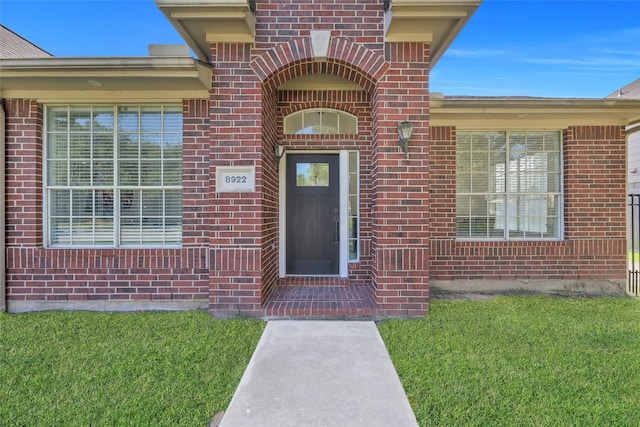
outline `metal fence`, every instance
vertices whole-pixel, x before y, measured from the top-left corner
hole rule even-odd
[[[628,292],[640,296],[640,194],[629,194],[629,200],[628,207],[629,211],[628,222],[629,231],[628,246],[628,262],[629,266],[628,283]]]

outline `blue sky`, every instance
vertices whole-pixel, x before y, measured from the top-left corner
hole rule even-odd
[[[640,0],[534,0],[484,0],[482,5],[433,70],[431,77],[431,90],[449,95],[499,96],[528,96],[596,98],[605,96],[640,77]],[[158,9],[153,0],[0,0],[0,23],[56,56],[146,56],[148,44],[183,43],[181,38]]]

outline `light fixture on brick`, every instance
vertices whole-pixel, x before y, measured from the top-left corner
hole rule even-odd
[[[404,121],[398,125],[397,130],[399,137],[399,146],[404,150],[406,158],[408,158],[408,142],[412,134],[414,128],[414,124],[410,122]]]
[[[285,146],[279,144],[275,144],[274,147],[274,153],[277,160],[277,166],[279,170],[279,168],[280,162],[286,150]]]

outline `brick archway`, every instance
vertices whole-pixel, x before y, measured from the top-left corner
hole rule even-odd
[[[346,38],[331,37],[325,57],[319,58],[314,56],[311,36],[297,38],[281,43],[253,59],[250,65],[261,83],[263,131],[262,135],[263,153],[267,156],[272,155],[274,144],[279,143],[278,136],[282,132],[280,119],[282,115],[305,108],[333,108],[361,116],[364,110],[370,116],[372,108],[372,98],[378,83],[385,75],[388,65],[380,51],[373,51]],[[263,308],[268,315],[374,315],[376,310],[371,287],[361,279],[352,281],[346,278],[306,278],[303,286],[299,287],[300,278],[280,279],[272,273],[277,272],[274,258],[265,256],[263,263],[264,269],[262,295]],[[343,91],[294,92],[290,101],[286,94],[278,90],[282,85],[298,77],[323,74],[340,77],[359,86],[362,90],[355,89]],[[264,204],[277,216],[272,220],[266,219],[264,224],[275,225],[279,220],[279,193],[271,193],[270,189],[278,190],[280,180],[278,170],[270,170],[266,161],[264,177],[266,190],[263,195]],[[265,225],[265,239],[267,246],[274,241],[279,246],[275,230]],[[362,270],[371,270],[369,258]],[[324,303],[330,299],[333,309],[328,309]],[[302,297],[306,302],[293,303]],[[338,147],[334,140],[332,148]]]
[[[337,37],[331,39],[327,56],[320,61],[314,56],[310,37],[300,37],[280,44],[251,61],[251,67],[262,82],[264,92],[271,92],[287,81],[300,76],[322,73],[342,77],[357,84],[369,93],[373,93],[377,83],[384,74],[389,66],[383,56],[345,38]]]
[[[370,105],[364,106],[364,104],[370,104],[371,100],[369,95],[362,91],[343,91],[343,93],[338,95],[334,92],[329,93],[326,97],[319,99],[313,96],[315,91],[306,92],[301,95],[297,94],[295,96],[279,95],[280,104],[286,104],[280,106],[281,116],[285,117],[290,114],[307,109],[320,108],[339,110],[353,115],[358,116],[365,114],[365,110],[371,110]],[[286,105],[289,101],[292,104]]]
[[[325,57],[314,57],[311,37],[307,36],[281,43],[255,57],[249,64],[261,88],[262,100],[262,130],[261,134],[264,188],[262,202],[268,215],[264,216],[261,288],[261,304],[271,303],[278,287],[277,255],[268,249],[278,245],[279,174],[271,161],[274,145],[278,143],[278,114],[282,113],[278,88],[297,77],[319,74],[339,76],[362,87],[371,108],[371,153],[369,168],[371,176],[371,235],[369,283],[372,289],[376,315],[419,316],[424,314],[428,307],[428,227],[423,224],[429,218],[428,163],[428,101],[429,45],[420,43],[388,43],[383,50],[370,50],[345,38],[331,37]],[[411,156],[407,157],[398,149],[396,127],[400,120],[410,120],[416,124],[412,141]],[[327,104],[328,99],[313,99],[314,105]]]

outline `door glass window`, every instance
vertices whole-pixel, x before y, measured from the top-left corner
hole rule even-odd
[[[329,187],[329,163],[297,163],[296,168],[296,186],[301,187]]]
[[[358,152],[352,151],[354,152],[349,152],[349,182],[348,205],[348,220],[349,262],[355,262],[359,260],[359,175],[359,161]]]

